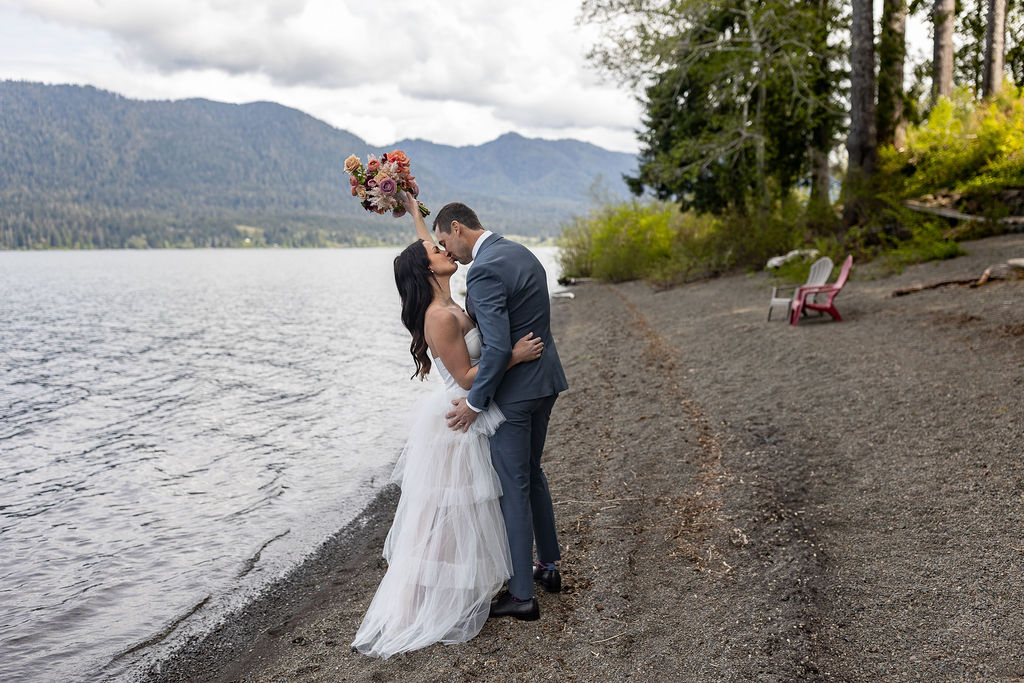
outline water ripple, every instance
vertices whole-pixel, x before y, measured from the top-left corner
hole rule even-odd
[[[357,513],[400,451],[408,405],[431,386],[409,381],[408,338],[400,323],[391,265],[396,250],[73,252],[0,252],[0,679],[8,683],[43,680],[80,681],[117,678],[187,634],[197,632],[291,566]]]

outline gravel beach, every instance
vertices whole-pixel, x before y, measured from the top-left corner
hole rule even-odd
[[[737,275],[658,292],[641,283],[578,285],[575,299],[553,302],[555,335],[571,387],[555,404],[545,459],[563,546],[563,593],[539,593],[540,621],[490,620],[477,638],[462,645],[438,645],[380,662],[352,652],[348,646],[384,570],[380,552],[398,494],[389,488],[355,521],[294,572],[203,640],[192,642],[149,674],[150,681],[459,681],[482,680],[879,681],[1024,681],[1024,280],[994,281],[979,287],[949,286],[892,298],[892,291],[912,285],[980,275],[989,266],[1024,254],[1024,234],[965,243],[966,257],[913,266],[891,277],[855,263],[853,278],[835,301],[845,322],[812,316],[792,328],[781,311],[765,322],[771,282],[766,274]]]

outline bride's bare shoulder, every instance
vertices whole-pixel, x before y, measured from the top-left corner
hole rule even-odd
[[[460,326],[460,322],[455,312],[443,306],[430,305],[425,312],[424,321],[424,326],[430,331],[441,332],[449,329],[458,330]]]

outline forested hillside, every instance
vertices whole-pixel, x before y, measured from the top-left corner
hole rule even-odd
[[[382,152],[401,145],[409,155],[426,203],[434,209],[457,198],[475,206],[488,226],[520,235],[555,236],[561,222],[588,209],[588,193],[595,184],[615,197],[627,194],[621,175],[634,170],[634,157],[574,141],[543,141],[509,134],[482,146],[457,148],[411,140],[380,148],[296,110],[268,102],[237,105],[198,100],[148,102],[132,100],[90,87],[58,86],[0,81],[0,248],[90,248],[257,245],[316,246],[404,242],[409,236],[408,226],[391,218],[365,213],[350,195],[342,163],[350,153]]]

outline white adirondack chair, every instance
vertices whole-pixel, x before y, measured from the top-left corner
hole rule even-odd
[[[797,289],[801,287],[824,285],[830,275],[833,268],[833,263],[829,257],[822,257],[812,264],[807,281],[802,285],[795,284],[789,285],[780,285],[773,287],[770,302],[768,314],[768,321],[770,321],[773,307],[784,307],[789,309],[793,300],[793,296]],[[790,293],[787,297],[781,293],[790,289]]]

